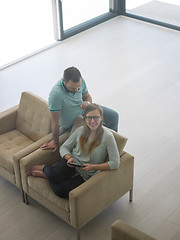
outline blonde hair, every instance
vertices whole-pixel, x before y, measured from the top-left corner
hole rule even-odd
[[[84,147],[88,141],[91,131],[90,129],[85,122],[85,120],[87,113],[92,112],[90,111],[98,110],[101,117],[103,117],[103,111],[101,107],[99,105],[95,104],[91,104],[87,106],[84,112],[84,116],[83,114],[84,120],[84,127],[81,137],[80,135],[79,144],[80,150],[83,154],[85,151],[85,147]],[[96,136],[91,142],[88,147],[88,154],[92,155],[91,154],[94,149],[101,144],[102,139],[103,135],[103,131],[102,122],[103,122],[101,119],[101,122],[97,129],[96,130]]]

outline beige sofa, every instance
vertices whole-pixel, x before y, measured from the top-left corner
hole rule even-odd
[[[26,194],[30,196],[76,229],[77,229],[77,239],[80,239],[80,229],[92,219],[110,205],[128,192],[130,192],[130,202],[132,199],[133,179],[134,159],[131,155],[123,151],[123,149],[126,143],[127,139],[112,131],[116,140],[119,152],[121,157],[121,161],[119,169],[100,172],[78,187],[70,192],[69,199],[63,199],[55,195],[52,190],[47,179],[40,178],[31,176],[27,176],[26,171],[31,165],[44,163],[48,165],[55,163],[59,160],[59,154],[39,149],[20,159],[20,165],[23,189]],[[80,125],[82,125],[82,117],[78,117],[74,123],[72,132]],[[64,142],[68,135],[65,134],[60,137],[60,145]],[[28,203],[27,198],[25,203]]]
[[[29,92],[23,92],[21,96],[20,103],[16,106],[4,112],[0,113],[0,175],[21,189],[22,188],[21,181],[20,171],[19,166],[19,160],[25,156],[31,153],[40,147],[44,142],[48,141],[52,138],[52,134],[48,134],[51,132],[51,121],[49,112],[47,102],[35,95]]]
[[[117,220],[116,222],[112,224],[111,229],[111,240],[156,240],[156,239],[146,234],[131,226],[121,220]]]

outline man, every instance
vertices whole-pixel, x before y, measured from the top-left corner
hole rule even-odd
[[[59,135],[60,135],[67,131],[70,131],[72,127],[74,119],[78,116],[83,114],[83,110],[87,107],[88,104],[92,103],[92,98],[89,93],[85,82],[81,75],[80,71],[74,67],[68,67],[64,72],[63,78],[54,86],[49,95],[48,103],[52,121],[52,129],[53,141],[46,143],[41,146],[42,149],[51,149],[54,153],[59,147]],[[103,110],[103,115],[104,121],[103,125],[117,131],[118,127],[118,120],[119,118],[118,113],[112,110],[102,106]]]

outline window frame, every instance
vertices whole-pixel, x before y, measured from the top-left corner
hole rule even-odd
[[[129,13],[126,12],[126,0],[118,0],[122,3],[120,3],[122,7],[122,12],[120,13],[124,16],[132,18],[146,22],[150,23],[164,27],[172,29],[179,31],[180,31],[180,26],[175,25],[171,24],[161,21],[156,20],[154,19],[148,18],[141,16]]]
[[[109,0],[109,12],[108,12],[96,17],[77,25],[69,29],[65,30],[63,28],[63,18],[62,11],[63,13],[62,6],[62,0],[52,0],[53,7],[54,25],[55,38],[57,41],[61,41],[66,39],[70,37],[86,30],[97,25],[109,20],[120,15],[120,13],[119,8],[120,10],[119,4],[119,0]]]

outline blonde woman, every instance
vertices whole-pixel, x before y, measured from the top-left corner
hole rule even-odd
[[[69,192],[83,183],[99,171],[110,170],[119,168],[120,160],[118,149],[113,135],[107,128],[102,127],[103,117],[103,112],[100,106],[96,104],[91,104],[86,107],[84,114],[84,126],[78,128],[66,141],[60,148],[60,152],[61,158],[58,163],[54,166],[38,165],[33,166],[28,170],[28,174],[32,174],[34,176],[43,177],[48,179],[50,183],[52,189],[57,196],[64,198],[68,198]],[[108,155],[108,162],[106,160]]]

